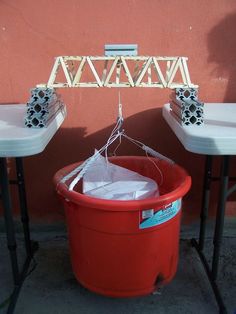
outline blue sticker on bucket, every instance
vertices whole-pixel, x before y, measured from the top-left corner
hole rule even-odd
[[[149,209],[141,211],[141,213],[139,229],[143,229],[153,227],[164,223],[176,216],[179,211],[181,208],[181,199],[179,199],[174,202],[168,205],[164,208],[155,212],[153,209]]]

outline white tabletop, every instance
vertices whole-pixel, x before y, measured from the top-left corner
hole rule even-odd
[[[66,115],[66,110],[60,110],[52,120],[47,127],[38,129],[34,128],[29,128],[25,127],[24,122],[24,118],[26,114],[26,105],[24,104],[15,105],[7,104],[8,105],[2,104],[0,106],[0,157],[19,157],[28,156],[32,155],[37,154],[43,151],[62,123]]]
[[[236,103],[204,103],[204,125],[198,126],[182,126],[170,113],[171,109],[169,104],[165,104],[162,111],[164,119],[166,120],[168,124],[185,148],[187,150],[194,153],[209,155],[236,155]]]

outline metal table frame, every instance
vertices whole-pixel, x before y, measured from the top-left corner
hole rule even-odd
[[[192,245],[197,251],[203,264],[215,296],[219,309],[220,314],[226,314],[227,312],[217,281],[220,258],[220,251],[222,242],[226,202],[228,197],[236,190],[236,185],[228,184],[232,181],[236,181],[236,178],[229,176],[229,168],[230,158],[236,155],[236,103],[204,103],[205,124],[200,127],[184,127],[172,116],[171,111],[170,104],[165,104],[162,112],[164,118],[174,133],[186,150],[193,153],[202,155],[206,157],[202,200],[200,218],[199,238],[191,240]],[[219,181],[219,191],[215,221],[215,228],[214,232],[211,265],[207,260],[204,253],[205,238],[209,205],[209,201],[211,192],[211,181]],[[219,176],[213,176],[213,162],[215,156],[221,160]]]
[[[32,156],[43,152],[47,145],[60,127],[66,115],[66,108],[64,107],[57,112],[56,116],[52,119],[47,128],[37,129],[33,129],[25,128],[22,122],[26,111],[25,104],[1,104],[0,107],[0,157],[0,197],[2,201],[7,240],[7,244],[10,255],[10,260],[13,278],[14,288],[12,293],[9,299],[9,304],[7,312],[9,314],[13,313],[21,287],[26,277],[32,269],[28,270],[33,259],[34,254],[38,248],[38,243],[31,240],[30,235],[29,220],[26,196],[23,163],[23,157],[28,156]],[[24,244],[26,256],[23,265],[19,265],[18,261],[16,240],[15,227],[12,210],[12,204],[10,190],[10,184],[16,184],[18,188],[21,221],[23,226]],[[9,179],[7,168],[7,158],[14,158],[16,166],[16,177],[13,181]],[[7,304],[8,300],[1,304],[3,305]]]
[[[224,222],[225,211],[226,203],[228,196],[232,194],[236,189],[236,184],[229,188],[229,180],[235,180],[235,178],[229,178],[229,168],[230,156],[226,155],[222,156],[220,173],[220,177],[216,178],[212,176],[212,170],[213,156],[206,155],[204,182],[203,191],[202,205],[200,217],[200,224],[199,241],[193,238],[191,241],[192,244],[196,249],[204,266],[207,275],[215,296],[217,302],[219,307],[219,314],[226,314],[227,312],[226,308],[223,301],[219,288],[217,284],[217,280],[219,264],[220,252],[222,242]],[[206,225],[208,214],[210,194],[211,184],[212,180],[213,181],[217,179],[221,180],[220,181],[220,190],[217,208],[214,236],[213,243],[214,246],[212,259],[212,263],[211,268],[204,254],[204,247],[205,241]]]
[[[8,248],[10,255],[11,265],[14,285],[14,289],[10,297],[8,309],[7,314],[13,313],[21,287],[26,277],[34,254],[38,248],[38,243],[31,241],[30,236],[29,224],[29,220],[26,196],[24,179],[24,175],[23,162],[21,157],[15,158],[16,168],[16,180],[10,181],[8,177],[7,166],[7,159],[0,157],[0,177],[1,197],[3,205],[4,217],[6,229],[7,241]],[[22,269],[20,271],[17,255],[17,246],[16,242],[14,222],[12,214],[12,208],[10,190],[10,184],[17,184],[19,197],[21,219],[23,228],[24,236],[24,240],[26,256]]]

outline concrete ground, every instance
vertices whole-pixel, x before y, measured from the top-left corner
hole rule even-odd
[[[38,241],[40,247],[35,256],[36,268],[29,274],[24,283],[19,296],[15,310],[15,314],[83,314],[151,314],[155,313],[162,314],[184,314],[217,314],[218,310],[216,302],[202,265],[195,250],[191,247],[188,233],[181,234],[179,267],[176,276],[173,281],[163,288],[156,294],[143,297],[116,299],[106,297],[95,294],[82,287],[75,279],[71,269],[66,232],[61,231],[45,232],[32,232],[32,238]],[[219,278],[219,284],[229,314],[236,314],[236,236],[231,234],[224,237],[221,254]],[[10,295],[12,287],[12,279],[5,235],[1,232],[0,237],[0,304]],[[23,259],[23,239],[19,233],[17,240],[20,254],[19,261]],[[208,237],[206,243],[206,252],[210,250],[212,245],[212,239]],[[2,304],[0,308],[0,313],[6,313],[7,307]]]

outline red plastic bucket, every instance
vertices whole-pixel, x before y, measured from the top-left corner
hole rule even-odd
[[[191,187],[191,179],[183,168],[175,164],[171,164],[166,161],[153,158],[131,157],[114,157],[109,159],[113,163],[137,172],[153,179],[159,184],[160,197],[133,201],[118,201],[93,198],[85,195],[79,191],[69,191],[68,186],[59,181],[73,169],[79,165],[79,163],[68,166],[60,170],[55,174],[54,181],[65,207],[71,258],[74,274],[79,282],[90,290],[108,296],[119,297],[138,296],[151,293],[161,285],[165,284],[171,280],[176,272],[178,260],[180,219],[181,211],[181,200]],[[158,166],[162,173],[163,179],[154,164]]]

